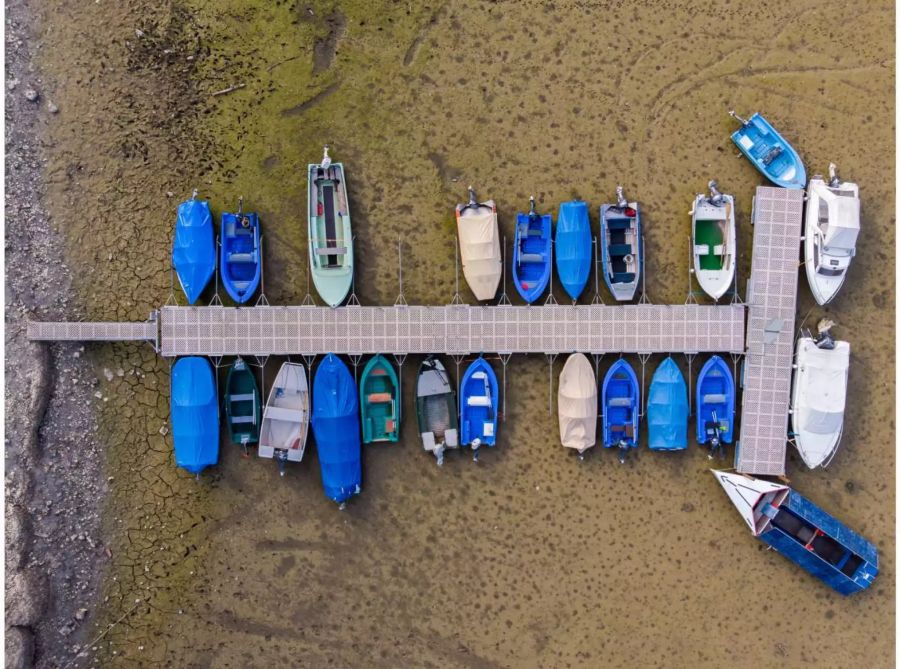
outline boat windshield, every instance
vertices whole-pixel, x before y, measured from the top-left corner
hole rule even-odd
[[[805,412],[802,429],[811,433],[829,435],[836,433],[841,429],[843,422],[843,413],[829,412],[821,411],[813,409],[807,409]]]

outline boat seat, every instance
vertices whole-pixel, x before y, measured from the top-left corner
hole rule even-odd
[[[530,230],[529,226],[526,222],[525,224],[521,224],[517,226],[517,229],[519,237],[522,238],[528,237],[530,234]]]
[[[543,254],[527,253],[523,253],[519,255],[519,263],[539,263],[544,262],[545,259]]]
[[[372,393],[367,396],[367,400],[371,403],[384,403],[391,402],[392,398],[391,394],[386,392],[380,393]]]
[[[269,419],[287,422],[301,423],[304,419],[304,413],[302,410],[271,406],[266,408],[264,418]]]
[[[625,397],[615,397],[608,400],[608,405],[612,407],[630,407],[632,404],[632,399]]]
[[[724,404],[726,401],[726,394],[707,394],[703,396],[703,402],[709,404]]]
[[[633,438],[634,434],[634,428],[632,424],[619,424],[610,426],[610,431],[623,432],[625,436]]]
[[[783,151],[782,147],[776,146],[770,150],[762,157],[761,162],[767,166],[771,164]]]
[[[804,544],[808,544],[815,536],[815,531],[811,528],[806,526],[802,526],[797,532],[797,538]]]
[[[471,378],[474,379],[485,379],[486,377],[486,373],[482,371],[476,371],[472,374]]]
[[[628,255],[632,253],[632,246],[629,244],[613,244],[609,246],[609,254],[612,256],[623,256]]]
[[[396,431],[396,425],[394,419],[385,419],[385,432],[391,433]]]
[[[230,422],[233,424],[241,424],[248,423],[252,424],[255,423],[255,416],[232,416]]]
[[[232,403],[237,402],[246,401],[250,401],[254,400],[254,393],[248,393],[246,394],[232,394],[230,397]]]
[[[246,253],[242,253],[230,252],[227,257],[228,262],[233,263],[256,263],[256,252]]]
[[[725,244],[720,244],[713,247],[713,256],[725,256]]]
[[[458,432],[456,428],[445,429],[444,435],[445,443],[447,447],[458,447]]]
[[[332,256],[343,255],[347,254],[347,247],[320,247],[316,249],[316,255]]]
[[[433,451],[436,446],[436,444],[433,432],[425,432],[421,434],[424,448],[428,451]]]
[[[613,274],[613,283],[632,283],[635,279],[635,274],[628,272],[617,272]]]
[[[709,255],[710,252],[709,245],[703,244],[698,244],[694,246],[694,254],[701,256]]]
[[[476,396],[471,396],[467,398],[467,406],[480,407],[491,407],[491,397],[482,395],[478,395]]]
[[[486,437],[490,437],[494,436],[494,426],[493,422],[485,421],[483,424],[483,435]]]
[[[607,218],[606,222],[608,230],[625,230],[630,228],[632,219],[628,218]]]

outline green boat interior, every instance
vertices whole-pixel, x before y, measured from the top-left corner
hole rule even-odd
[[[725,229],[726,221],[719,219],[717,220],[696,220],[694,240],[695,252],[699,259],[699,269],[712,271],[723,270],[725,263]]]

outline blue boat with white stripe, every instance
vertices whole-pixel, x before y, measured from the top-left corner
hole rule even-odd
[[[724,456],[723,444],[730,444],[733,440],[735,408],[735,384],[731,370],[722,358],[716,355],[711,357],[704,365],[699,374],[696,392],[696,433],[698,445],[709,445],[710,457],[718,452]]]
[[[498,408],[499,391],[497,378],[491,366],[482,356],[469,365],[461,381],[460,421],[462,444],[471,446],[473,453],[473,459],[477,460],[480,446],[485,445],[491,447],[495,446],[498,421]]]
[[[753,114],[749,120],[745,120],[730,111],[730,115],[741,123],[741,128],[734,132],[731,137],[740,150],[761,173],[778,186],[791,189],[803,189],[806,185],[806,171],[798,153],[769,123],[765,118],[758,113]]]
[[[260,236],[259,216],[254,212],[243,213],[243,201],[241,197],[237,214],[227,212],[222,214],[221,227],[221,241],[220,264],[222,280],[226,290],[233,300],[239,304],[244,304],[251,298],[259,286],[261,277]]]
[[[636,375],[630,364],[624,359],[619,359],[611,367],[604,378],[601,403],[603,410],[603,444],[605,448],[619,447],[619,461],[624,462],[627,451],[637,447],[639,442],[640,400],[640,389]]]
[[[552,221],[550,214],[541,215],[536,212],[534,197],[530,197],[530,210],[529,214],[517,213],[517,219],[512,271],[516,289],[526,302],[530,304],[539,298],[548,285],[552,269],[551,265]]]

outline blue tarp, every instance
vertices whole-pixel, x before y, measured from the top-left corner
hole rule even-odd
[[[687,387],[683,375],[672,357],[667,357],[660,365],[654,374],[649,391],[647,406],[649,437],[649,448],[655,450],[679,450],[686,449],[688,445],[688,416],[689,412]]]
[[[585,288],[590,273],[592,253],[592,239],[587,204],[577,200],[561,203],[557,224],[554,249],[557,271],[563,287],[573,300],[577,300]]]
[[[176,465],[194,473],[200,473],[205,467],[217,464],[219,445],[219,418],[216,386],[212,368],[208,360],[202,357],[186,357],[178,360],[172,368],[171,379],[171,419]]]
[[[313,385],[313,405],[312,422],[319,458],[322,482],[326,496],[338,503],[342,503],[361,490],[361,446],[358,395],[355,382],[346,365],[333,354],[328,354],[316,370]]]
[[[192,199],[179,204],[172,253],[172,262],[189,303],[194,304],[215,272],[216,262],[215,243],[212,219],[208,202]]]

